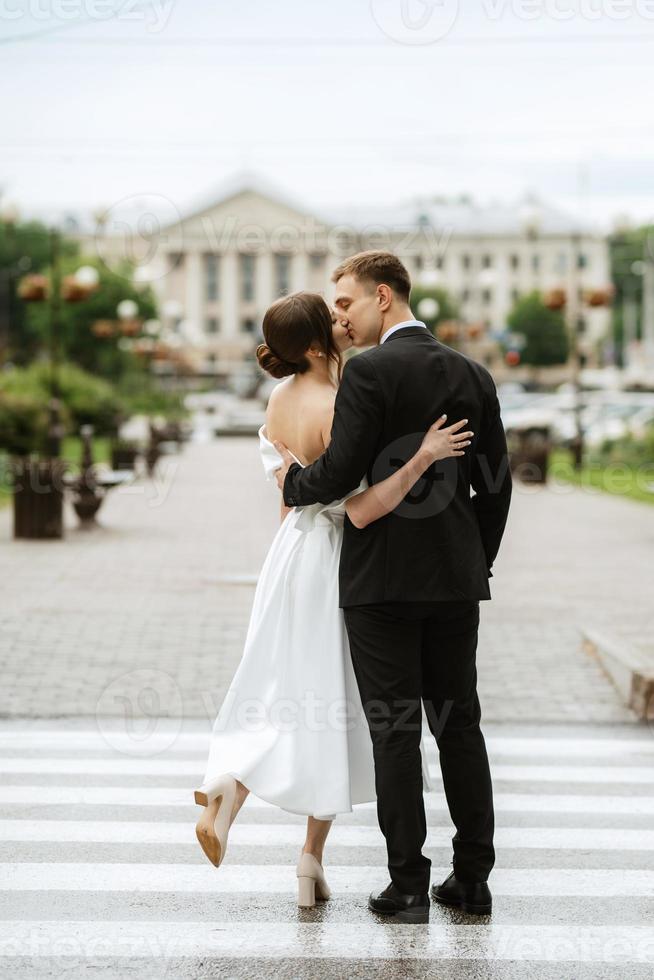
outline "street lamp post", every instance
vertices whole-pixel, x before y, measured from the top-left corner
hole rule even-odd
[[[48,405],[49,421],[47,435],[47,448],[49,457],[56,459],[60,456],[63,431],[61,420],[61,408],[59,374],[61,342],[61,315],[63,302],[78,302],[87,298],[98,287],[99,275],[93,266],[81,266],[73,276],[62,277],[61,266],[61,235],[57,228],[52,228],[49,233],[50,257],[50,281],[48,285],[45,275],[28,275],[20,282],[19,293],[25,302],[48,302],[49,400]]]
[[[61,323],[61,269],[60,265],[61,247],[60,235],[57,229],[50,229],[51,275],[49,313],[49,333],[50,387],[48,440],[48,455],[53,458],[59,458],[61,451],[61,442],[63,435],[63,428],[61,423],[59,373]]]
[[[440,310],[440,306],[436,298],[427,296],[422,299],[418,304],[417,311],[420,317],[427,322],[434,322],[438,316]]]
[[[622,368],[629,374],[632,364],[633,354],[638,342],[638,279],[631,279],[628,275],[624,278],[622,315],[623,321],[622,346]],[[630,264],[629,272],[635,277],[645,277],[646,263],[641,260],[636,260]],[[643,301],[642,306],[644,306],[644,281],[641,287],[643,294]]]
[[[581,233],[577,231],[572,234],[572,275],[571,292],[573,299],[571,306],[572,361],[573,375],[572,381],[574,394],[574,401],[573,408],[575,423],[575,433],[571,445],[574,469],[580,471],[583,465],[584,437],[582,413],[584,407],[582,399],[581,372],[584,360],[581,348],[580,337],[584,330],[585,325],[580,298],[580,279],[579,274],[582,238]]]
[[[643,284],[642,329],[642,343],[644,356],[645,372],[647,377],[654,375],[654,259],[651,246],[651,236],[646,240],[642,266]]]

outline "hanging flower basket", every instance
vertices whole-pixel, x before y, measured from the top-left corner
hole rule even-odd
[[[135,336],[140,333],[142,326],[142,320],[135,318],[128,319],[121,319],[118,326],[121,333],[126,336]]]
[[[607,287],[590,290],[585,294],[585,300],[588,306],[594,308],[603,307],[607,307],[611,305],[613,298],[614,291],[612,287]]]
[[[94,290],[87,285],[81,283],[74,275],[63,277],[61,285],[61,296],[64,301],[73,303],[76,302],[82,302],[88,298]]]
[[[437,337],[444,342],[447,343],[458,340],[459,334],[459,324],[454,321],[445,321],[438,325],[436,329]]]
[[[41,274],[30,274],[22,278],[19,283],[17,289],[18,296],[25,302],[36,302],[45,300],[48,295],[48,280],[46,276]]]
[[[557,288],[549,291],[545,296],[544,301],[544,305],[551,310],[560,310],[565,307],[567,299],[565,289]]]
[[[113,321],[106,319],[94,321],[91,327],[91,330],[94,335],[98,337],[110,337],[114,335],[115,331],[115,325]]]

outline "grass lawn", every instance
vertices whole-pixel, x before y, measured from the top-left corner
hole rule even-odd
[[[81,458],[82,443],[80,438],[76,437],[67,437],[63,440],[62,449],[62,456],[73,465],[79,465]],[[94,437],[92,441],[92,451],[94,463],[110,463],[110,440],[106,437]]]
[[[573,468],[571,454],[565,449],[555,449],[550,456],[549,475],[552,479],[572,483],[578,486],[596,488],[613,495],[625,497],[654,505],[654,461],[638,466],[624,463],[602,464],[590,462],[584,464],[582,470],[578,472]]]

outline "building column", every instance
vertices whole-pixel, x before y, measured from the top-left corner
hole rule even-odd
[[[508,254],[502,252],[498,249],[494,254],[495,278],[493,288],[494,296],[493,317],[496,321],[493,325],[493,330],[506,330],[507,318],[512,306],[510,279],[510,262]]]
[[[205,325],[203,321],[203,285],[201,253],[195,250],[186,252],[185,261],[185,298],[183,318],[189,323],[190,333],[192,337],[204,335],[205,331]]]
[[[226,338],[236,337],[240,334],[238,287],[238,274],[237,255],[232,251],[221,256],[220,269],[220,293],[221,317],[220,332]]]
[[[256,275],[256,302],[260,320],[262,320],[265,312],[273,301],[273,283],[272,256],[269,251],[263,250],[257,254]]]
[[[309,270],[308,265],[308,255],[303,251],[297,253],[292,256],[291,265],[291,292],[301,291],[305,291],[309,288],[308,283]]]

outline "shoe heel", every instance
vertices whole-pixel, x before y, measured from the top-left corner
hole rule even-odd
[[[429,911],[421,912],[401,911],[403,912],[397,912],[393,917],[395,921],[413,924],[422,924],[429,923]]]
[[[311,908],[315,907],[316,901],[316,881],[314,877],[300,876],[298,879],[298,906],[304,908]]]
[[[208,806],[210,802],[225,792],[225,789],[233,779],[228,776],[222,775],[212,781],[205,782],[199,788],[194,791],[194,795],[195,803],[204,807]]]

